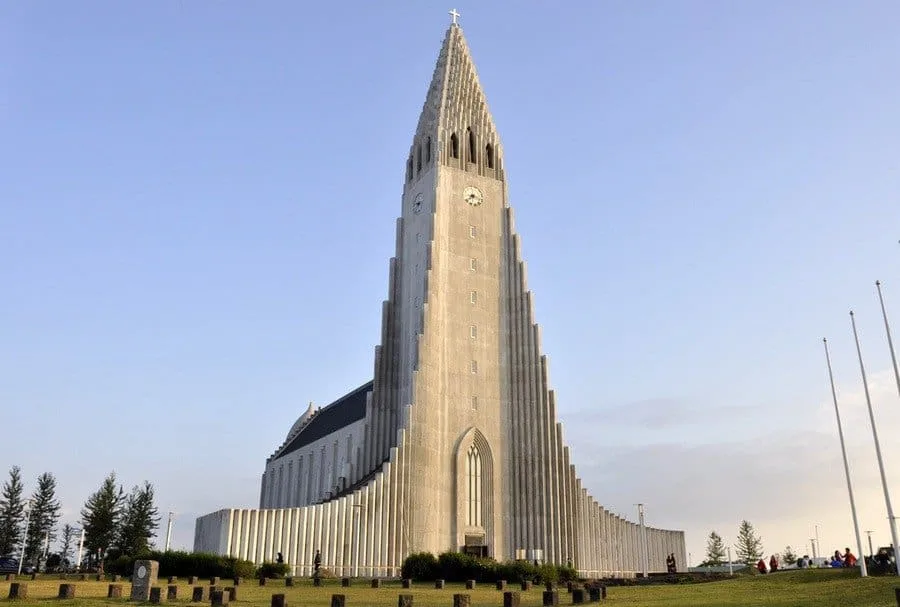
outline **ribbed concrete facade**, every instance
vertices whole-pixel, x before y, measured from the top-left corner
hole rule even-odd
[[[602,508],[577,477],[559,424],[549,374],[507,192],[502,147],[460,27],[454,23],[447,32],[406,164],[401,216],[397,223],[396,256],[390,262],[389,296],[383,305],[381,345],[376,348],[374,380],[366,396],[364,416],[332,431],[322,421],[352,407],[343,402],[304,415],[268,461],[261,488],[260,510],[222,510],[197,520],[194,548],[263,562],[280,552],[298,575],[310,574],[315,550],[321,550],[323,565],[340,575],[396,575],[406,554],[421,551],[472,550],[503,560],[518,558],[573,565],[585,576],[630,576],[642,570],[645,544],[649,571],[665,571],[665,557],[673,552],[680,567],[686,563],[683,532],[656,529],[640,527]]]

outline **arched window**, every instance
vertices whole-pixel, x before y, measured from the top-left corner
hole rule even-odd
[[[451,157],[455,159],[459,159],[459,144],[457,134],[452,134],[450,139]]]
[[[416,157],[417,155],[416,166],[416,170],[417,174],[421,171],[422,165],[422,152],[421,145],[417,145],[417,150]]]
[[[487,168],[494,169],[494,153],[492,145],[488,143],[485,148],[486,162]]]
[[[470,128],[467,129],[468,151],[468,162],[474,163],[477,162],[476,155],[476,149],[475,138],[474,134]]]
[[[431,161],[431,139],[429,136],[426,141],[425,156],[425,160],[426,164],[430,163]]]
[[[482,484],[481,480],[482,466],[481,457],[476,446],[473,444],[470,448],[467,454],[467,473],[468,495],[467,522],[468,526],[482,526],[482,515],[481,500]]]

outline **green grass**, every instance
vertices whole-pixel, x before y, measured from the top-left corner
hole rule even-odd
[[[776,607],[896,607],[893,588],[900,587],[898,577],[860,578],[851,571],[809,570],[762,576],[748,576],[717,582],[683,585],[610,587],[604,604],[630,606],[701,607],[771,606]],[[410,590],[403,590],[398,582],[384,582],[381,589],[371,589],[367,580],[354,580],[354,586],[342,589],[338,580],[326,580],[321,588],[314,588],[309,580],[298,581],[298,586],[286,588],[281,580],[270,580],[266,587],[259,587],[257,580],[246,580],[238,589],[238,607],[269,607],[272,593],[285,593],[288,607],[330,607],[331,594],[345,594],[347,607],[396,607],[398,593],[414,594],[414,607],[452,607],[454,593],[470,593],[472,607],[502,607],[502,594],[491,585],[481,584],[474,591],[466,591],[462,585],[450,584],[443,590],[434,590],[432,584],[418,583]],[[59,600],[55,598],[61,581],[57,579],[27,580],[29,599],[12,602],[8,598],[10,582],[0,582],[0,603],[20,607],[44,606],[73,607],[127,606],[130,585],[123,581],[123,599],[105,599],[109,582],[83,581],[66,581],[76,585],[76,600]],[[542,604],[542,587],[536,586],[530,591],[521,593],[521,607],[536,607]],[[179,604],[188,607],[191,589],[185,579],[179,579]],[[564,588],[560,593],[560,606],[568,606],[572,602]],[[230,585],[230,580],[222,580],[222,586]],[[159,585],[165,587],[167,582],[163,577]]]

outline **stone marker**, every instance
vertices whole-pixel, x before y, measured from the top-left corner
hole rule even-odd
[[[151,560],[136,560],[134,564],[130,597],[131,601],[146,601],[150,599],[151,595],[151,589],[157,582],[159,562]]]
[[[470,607],[470,594],[453,594],[453,607]]]
[[[259,586],[262,586],[260,587],[266,586],[267,580],[265,576],[263,576],[259,578]]]
[[[192,586],[196,585],[198,582],[198,577],[196,576],[190,576],[188,579],[188,584]]]
[[[161,601],[161,588],[157,586],[150,587],[149,601],[154,604],[159,604]]]
[[[572,593],[571,591],[572,597],[572,604],[581,604],[585,602],[585,593],[583,589],[579,588],[573,588]]]
[[[532,586],[532,582],[526,580],[521,582],[520,587],[522,591],[527,591],[531,590]]]
[[[218,577],[211,577],[210,580],[209,585],[211,586],[215,586],[219,584],[220,582],[220,578]],[[238,580],[236,579],[235,578],[235,582],[236,586],[238,584]]]
[[[86,574],[81,574],[79,578],[81,582],[82,581],[87,581],[88,579],[88,575]]]
[[[167,582],[168,580],[168,584],[177,584],[178,580],[179,579],[175,576],[169,576]]]
[[[588,594],[590,602],[596,602],[601,600],[601,591],[599,587],[593,586],[588,589]]]
[[[60,584],[58,594],[58,598],[63,599],[70,599],[75,598],[75,584]]]
[[[210,594],[211,599],[211,605],[214,607],[221,607],[229,604],[230,595],[223,590],[217,588],[216,590],[212,590]]]
[[[600,586],[601,595],[601,599],[604,600],[607,598],[607,588],[604,584]]]
[[[273,594],[271,600],[271,607],[287,607],[287,603],[286,603],[284,594]]]
[[[546,583],[545,584],[545,590],[549,591],[553,591],[557,589],[556,588],[555,586],[552,582],[548,582]]]
[[[400,594],[398,597],[398,607],[413,607],[413,594]]]
[[[5,581],[10,582],[16,579],[16,574],[10,573],[9,573],[5,575]]]
[[[351,580],[352,579],[344,577],[346,578],[342,578],[341,585],[343,587],[350,587],[351,585]]]
[[[10,586],[8,597],[10,599],[26,599],[28,594],[28,583],[13,582]]]
[[[316,587],[321,587],[322,583],[321,584],[322,580],[317,576],[313,578],[313,586]]]
[[[231,586],[229,587],[225,587],[224,590],[229,596],[229,601],[236,601],[237,599],[237,587]]]
[[[209,588],[206,586],[195,586],[193,589],[192,602],[205,602],[209,600]]]
[[[555,607],[559,605],[559,593],[554,590],[545,590],[543,593],[543,603],[542,603],[544,607]]]
[[[37,579],[37,573],[32,573],[31,575],[31,579],[32,581],[36,581]]]
[[[435,589],[444,589],[445,585],[445,580],[441,579],[437,579],[436,581],[435,579]]]
[[[504,592],[503,599],[503,607],[520,607],[521,597],[520,592],[512,592],[508,591]]]
[[[374,588],[380,588],[381,586],[381,580],[377,578],[373,578],[371,581],[371,587]]]
[[[476,583],[476,581],[471,579],[466,581],[465,586],[467,590],[471,590],[475,589]]]
[[[569,593],[572,593],[574,586],[574,585],[570,580],[566,585],[568,594]]]
[[[167,587],[166,601],[173,601],[177,600],[178,596],[178,586],[170,583]]]
[[[294,585],[294,578],[290,576],[285,578],[285,586],[288,587],[293,587]]]
[[[102,574],[98,574],[95,576],[95,580],[97,581],[101,581],[103,580],[103,576]]]
[[[895,595],[898,607],[900,607],[900,587],[896,587],[898,588],[895,588]]]
[[[345,607],[346,599],[345,595],[341,594],[333,594],[331,598],[331,607]]]
[[[507,584],[506,580],[498,580],[496,583],[496,589],[502,591],[506,589]]]
[[[116,574],[112,576],[112,581],[114,582],[118,582],[121,580],[121,576],[117,574]]]
[[[412,585],[412,580],[407,578],[402,580],[402,588],[406,589],[410,589]]]
[[[107,598],[122,598],[122,584],[109,584],[107,594]]]

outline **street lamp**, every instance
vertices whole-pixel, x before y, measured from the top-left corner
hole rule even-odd
[[[871,536],[873,532],[873,530],[868,530],[864,532],[867,534],[868,538],[868,543],[870,550],[870,557],[873,557],[874,555],[872,544],[872,538]]]
[[[22,536],[22,544],[18,566],[18,575],[21,575],[22,568],[25,556],[25,552],[27,540],[27,536],[30,520],[30,516],[32,508],[32,501],[28,500],[25,505],[25,525]]]

